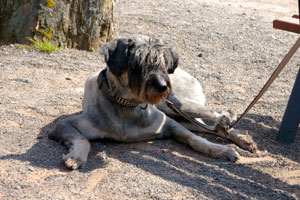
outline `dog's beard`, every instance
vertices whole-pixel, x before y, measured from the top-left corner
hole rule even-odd
[[[154,105],[158,103],[163,99],[164,100],[169,98],[170,92],[171,90],[169,86],[166,91],[162,93],[155,92],[152,88],[150,88],[148,89],[144,98],[146,100],[144,101]]]
[[[157,83],[158,80],[152,77],[144,77],[140,74],[137,73],[137,75],[131,76],[134,74],[130,73],[129,78],[129,87],[132,93],[136,98],[138,100],[142,102],[143,103],[149,103],[154,105],[160,102],[161,99],[168,99],[171,91],[171,84],[169,79],[167,76],[165,79],[167,85],[167,89],[165,91],[161,92],[158,91],[161,83]],[[146,79],[147,81],[142,81]]]

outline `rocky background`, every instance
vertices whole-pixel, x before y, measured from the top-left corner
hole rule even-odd
[[[209,158],[192,150],[187,146],[171,140],[161,140],[129,144],[106,141],[93,142],[86,168],[73,171],[66,170],[60,156],[68,151],[59,143],[47,139],[47,134],[56,119],[80,112],[84,82],[89,75],[106,67],[98,53],[68,49],[62,49],[57,53],[47,54],[33,50],[27,50],[16,45],[1,45],[0,51],[0,199],[230,199],[300,199],[300,133],[298,132],[294,143],[285,146],[275,140],[294,80],[300,66],[299,52],[298,51],[268,91],[236,128],[252,134],[261,151],[256,155],[242,150],[226,141],[203,135],[213,141],[234,146],[241,156],[237,164]],[[278,30],[272,29],[272,20],[280,16],[290,16],[297,13],[297,1],[263,0],[189,0],[185,1],[177,0],[168,1],[162,0],[121,0],[116,3],[115,12],[115,37],[143,34],[160,38],[168,42],[180,54],[180,67],[194,75],[202,84],[209,106],[220,109],[231,109],[238,114],[242,113],[264,84],[278,64],[298,37],[298,35]]]
[[[113,35],[113,0],[73,0],[69,1],[61,0],[19,0],[15,1],[1,0],[0,3],[0,41],[5,43],[9,42],[28,43],[27,37],[33,37],[38,40],[45,39],[50,40],[62,47],[74,48],[91,51],[98,50],[101,44],[112,39]]]

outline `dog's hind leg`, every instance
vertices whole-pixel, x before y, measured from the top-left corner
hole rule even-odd
[[[221,126],[219,125],[225,122],[215,122],[217,123],[214,126],[210,126],[211,129],[215,129],[217,131],[213,134],[216,135],[217,135],[223,138],[226,138],[230,140],[236,144],[240,147],[253,153],[254,153],[258,150],[258,146],[257,145],[254,141],[251,135],[245,134],[238,130],[233,128],[229,130],[224,130],[224,126],[228,126],[227,125]],[[189,130],[193,132],[205,133],[206,131],[203,129],[187,121],[182,121],[179,123]],[[195,119],[197,120],[203,123],[201,119]]]
[[[214,125],[208,127],[212,130],[219,131],[223,131],[223,132],[229,128],[232,122],[236,120],[236,116],[233,112],[229,111],[218,111],[214,109],[210,108],[199,103],[195,100],[191,98],[187,99],[188,98],[181,98],[184,100],[178,101],[175,96],[170,96],[169,100],[174,104],[176,108],[177,108],[190,117],[196,119],[202,123],[204,123],[203,120],[209,120],[215,123],[214,124]],[[184,121],[179,119],[183,117],[180,114],[176,113],[169,108],[168,107],[165,102],[161,102],[155,106],[157,107],[157,108],[169,116],[176,119],[176,118],[181,122],[182,121],[182,124],[189,124]],[[193,131],[196,130],[196,132],[205,132],[205,129],[199,129],[198,127],[194,128],[194,126],[185,126],[189,129]],[[192,129],[188,128],[191,127]]]
[[[60,121],[56,126],[56,128],[48,137],[51,139],[53,139],[61,141],[66,145],[69,150],[69,153],[65,155],[63,153],[63,159],[65,164],[67,168],[72,169],[77,169],[83,167],[86,162],[87,162],[87,158],[90,150],[90,144],[88,140],[84,137],[83,137],[78,129],[71,119],[73,118],[71,118]]]
[[[180,142],[185,143],[192,147],[195,150],[209,156],[213,158],[218,158],[228,160],[234,162],[238,160],[239,154],[231,147],[219,144],[213,143],[207,140],[206,139],[196,135],[188,130],[180,124],[175,121],[175,120],[171,119],[168,121],[168,125],[172,128],[167,129],[172,131],[171,132],[174,138]]]
[[[230,111],[219,111],[207,106],[205,96],[202,91],[202,88],[198,80],[186,72],[181,69],[177,69],[174,74],[170,75],[170,78],[172,86],[172,90],[169,99],[179,109],[189,116],[195,118],[208,119],[212,121],[220,121],[221,117],[224,122],[224,115],[226,118],[226,120],[231,122],[235,120],[235,115]],[[180,116],[176,113],[175,113],[169,108],[167,106],[162,100],[160,103],[155,106],[169,116],[174,117]]]
[[[174,74],[170,76],[172,85],[173,87],[169,100],[174,103],[175,106],[186,114],[190,117],[194,118],[203,123],[203,120],[208,120],[215,123],[208,128],[215,131],[217,135],[227,138],[235,143],[242,148],[254,152],[257,148],[257,146],[250,135],[246,135],[237,130],[232,130],[228,131],[228,129],[232,123],[236,120],[236,115],[231,111],[222,110],[218,110],[208,107],[205,102],[205,97],[202,91],[202,88],[198,80],[193,77],[189,74],[180,69],[177,69]],[[191,131],[196,132],[211,133],[185,120],[180,120],[180,115],[174,112],[162,101],[155,106],[172,118],[179,119],[179,122],[181,124],[185,127]]]

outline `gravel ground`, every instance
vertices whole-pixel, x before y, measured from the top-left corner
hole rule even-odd
[[[0,199],[298,199],[300,195],[300,133],[296,137],[295,142],[289,145],[283,145],[275,140],[282,117],[295,77],[300,65],[299,51],[294,57],[269,90],[237,127],[242,130],[247,130],[258,144],[261,151],[257,155],[246,152],[233,145],[241,155],[241,159],[236,164],[209,158],[195,152],[188,147],[171,140],[166,140],[127,144],[106,141],[92,142],[92,148],[86,168],[73,171],[66,170],[61,160],[61,154],[67,151],[61,144],[47,139],[47,134],[56,119],[80,112],[84,82],[88,75],[105,67],[102,59],[95,53],[66,49],[56,53],[47,54],[35,51],[29,51],[13,45],[0,46]],[[219,0],[215,1],[205,0],[170,1],[158,0],[122,0],[117,2],[115,10],[116,37],[140,34],[161,38],[169,43],[180,54],[180,66],[198,78],[202,85],[210,106],[221,109],[231,109],[240,114],[252,100],[297,38],[295,34],[272,29],[272,20],[279,16],[289,16],[297,12],[297,1],[263,0]],[[212,137],[208,138],[215,142],[227,143]]]

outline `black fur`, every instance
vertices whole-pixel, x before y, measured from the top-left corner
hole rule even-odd
[[[123,39],[114,40],[111,42],[104,44],[102,48],[101,49],[101,53],[104,55],[105,59],[106,62],[111,72],[117,76],[121,76],[127,69],[127,57],[128,43],[128,39],[122,38]]]

